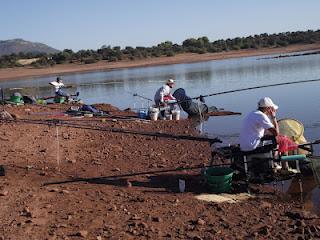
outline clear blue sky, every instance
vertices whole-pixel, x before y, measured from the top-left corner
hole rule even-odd
[[[196,0],[66,0],[0,0],[0,40],[17,38],[44,43],[61,50],[67,48],[75,50],[84,49],[97,49],[103,45],[120,46],[151,46],[167,40],[180,44],[187,38],[206,36],[211,40],[239,37],[263,33],[273,33],[311,29],[315,30],[320,29],[320,0]]]

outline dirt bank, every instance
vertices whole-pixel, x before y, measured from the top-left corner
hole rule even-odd
[[[161,133],[197,136],[190,120],[146,122],[127,120],[84,118],[71,118],[60,114],[68,107],[63,105],[51,105],[50,107],[26,106],[12,106],[6,108],[8,112],[14,113],[18,119],[48,120],[60,119],[77,125],[81,124],[105,128],[101,131],[64,126],[59,127],[18,122],[0,122],[1,163],[7,168],[6,176],[0,177],[0,223],[0,239],[190,239],[289,239],[320,238],[319,218],[309,213],[302,211],[296,202],[282,198],[280,194],[266,194],[270,190],[264,190],[263,197],[239,203],[210,203],[194,199],[196,194],[207,190],[200,184],[199,170],[187,171],[107,178],[107,177],[140,172],[153,171],[208,164],[211,152],[208,142],[184,140],[143,134],[131,134],[130,130],[152,133]],[[121,112],[109,105],[99,105],[102,109],[111,111],[111,114],[124,116],[132,113]],[[186,179],[186,193],[178,193],[178,179]],[[115,132],[110,129],[127,130]],[[80,176],[82,181],[76,181]]]
[[[256,56],[274,54],[279,54],[320,49],[320,44],[309,44],[307,45],[296,45],[280,48],[270,48],[254,50],[252,49],[217,53],[195,54],[188,53],[186,54],[179,54],[173,57],[163,57],[146,59],[131,61],[123,61],[110,63],[108,62],[102,61],[92,64],[68,64],[58,65],[48,68],[36,69],[28,67],[0,69],[0,81],[32,77],[46,75],[54,75],[81,72],[106,71],[115,69],[139,67],[174,64],[181,63],[189,63],[213,60],[217,60],[250,56]]]

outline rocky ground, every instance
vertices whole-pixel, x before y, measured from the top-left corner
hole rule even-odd
[[[270,189],[254,186],[260,197],[237,203],[213,203],[196,200],[195,195],[208,190],[201,184],[200,170],[168,172],[164,170],[208,164],[211,157],[209,142],[176,138],[169,135],[197,136],[191,120],[153,122],[132,120],[131,118],[72,118],[62,113],[69,107],[65,105],[35,106],[6,106],[6,111],[14,115],[15,121],[2,121],[0,125],[1,163],[6,168],[6,175],[0,177],[0,239],[194,239],[320,239],[319,217],[301,209],[299,203],[286,198]],[[132,112],[122,112],[109,105],[99,105],[98,107],[116,116],[132,116]],[[180,193],[178,187],[178,179],[186,179],[186,192]],[[61,121],[54,123],[53,118]],[[139,171],[145,174],[138,175]]]

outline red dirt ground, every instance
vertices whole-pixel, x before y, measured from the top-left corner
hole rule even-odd
[[[59,114],[69,107],[65,105],[37,106],[28,105],[24,106],[7,106],[5,110],[14,114],[19,121],[0,122],[1,163],[6,169],[6,175],[0,177],[0,239],[190,239],[320,239],[319,217],[302,210],[297,202],[284,198],[280,193],[274,194],[272,189],[264,189],[262,193],[266,197],[254,199],[240,203],[209,203],[195,199],[195,195],[206,190],[200,183],[200,170],[148,174],[135,176],[106,178],[106,177],[140,172],[153,171],[183,167],[200,166],[209,162],[211,155],[210,145],[206,142],[176,139],[165,137],[117,132],[112,132],[111,129],[137,131],[152,133],[166,133],[176,135],[197,136],[191,120],[147,122],[149,121],[116,120],[111,118],[72,118]],[[106,129],[102,131],[62,126],[26,123],[20,119],[46,120],[59,119],[71,123],[88,125]],[[110,110],[112,114],[125,116],[132,113],[122,112],[109,105],[99,105],[99,109]],[[186,179],[186,192],[182,193],[178,192],[178,179]],[[58,143],[56,133],[58,127]],[[59,157],[56,151],[59,147]],[[255,186],[261,192],[262,188]]]

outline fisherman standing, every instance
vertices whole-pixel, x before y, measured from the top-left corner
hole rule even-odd
[[[167,102],[171,100],[176,100],[175,97],[173,97],[171,93],[171,89],[174,87],[175,83],[176,82],[172,79],[168,79],[165,85],[158,89],[154,97],[154,99],[156,106],[164,105]]]

